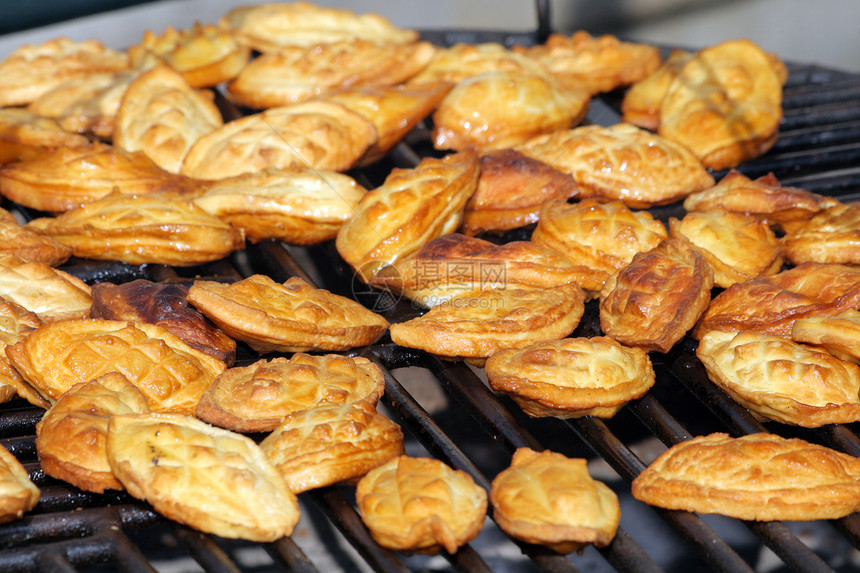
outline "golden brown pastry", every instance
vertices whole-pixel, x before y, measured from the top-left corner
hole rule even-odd
[[[421,349],[444,358],[465,359],[479,366],[483,365],[486,358],[502,349],[523,347],[538,341],[564,338],[574,331],[584,312],[585,292],[574,283],[553,288],[541,289],[530,288],[492,289],[485,290],[474,296],[457,297],[434,307],[419,317],[391,325],[390,334],[392,341],[402,346]]]
[[[659,507],[725,515],[741,519],[757,521],[835,519],[860,510],[860,461],[849,455],[796,438],[784,438],[774,434],[759,433],[733,438],[726,434],[716,433],[705,436],[699,436],[675,445],[660,456],[633,481],[632,492],[636,499]]]
[[[501,529],[514,538],[530,543],[544,545],[563,555],[580,550],[587,544],[603,547],[607,546],[615,536],[620,522],[621,512],[617,495],[605,484],[592,478],[588,471],[586,460],[570,458],[552,451],[537,452],[527,448],[518,448],[514,454],[510,465],[493,479],[489,499],[494,510],[493,517]]]
[[[350,404],[361,400],[375,405],[384,392],[384,377],[378,366],[363,357],[348,357],[335,354],[319,355],[296,353],[289,358],[281,357],[260,360],[248,366],[230,368],[221,374],[204,393],[196,407],[196,416],[210,423],[239,432],[269,432],[275,430],[288,416],[300,411],[313,409],[325,403]]]
[[[487,507],[487,492],[475,484],[471,476],[460,470],[455,470],[438,460],[427,458],[400,456],[371,471],[357,483],[356,500],[360,516],[376,541],[382,546],[396,550],[432,554],[444,549],[450,554],[477,536],[483,526]]]
[[[21,306],[37,315],[45,322],[74,318],[82,318],[88,316],[92,302],[91,287],[73,275],[40,262],[28,262],[12,254],[0,253],[0,296]]]
[[[694,56],[695,52],[677,49],[673,49],[666,60],[653,72],[636,82],[627,90],[621,103],[622,121],[653,131],[657,131],[660,121],[660,109],[663,99],[683,66]]]
[[[564,419],[586,416],[611,417],[626,403],[645,394],[655,384],[655,374],[646,351],[642,348],[626,347],[608,337],[579,338],[536,342],[526,347],[504,349],[487,358],[485,369],[491,388],[510,396],[526,414],[535,417],[549,416]]]
[[[404,453],[402,432],[399,426],[378,412],[370,402],[360,401],[347,404],[326,403],[288,415],[282,424],[261,442],[260,446],[269,460],[283,476],[292,492],[297,494],[306,491],[361,477],[371,470]]]
[[[760,417],[805,427],[816,427],[833,423],[848,423],[860,420],[860,365],[841,360],[824,350],[803,345],[779,336],[746,331],[736,333],[712,331],[702,335],[696,353],[706,368],[709,378],[738,402]]]
[[[206,212],[189,199],[153,194],[129,196],[117,193],[101,199],[95,200],[56,216],[33,219],[26,227],[48,236],[70,247],[76,257],[104,260],[116,260],[134,264],[163,264],[177,266],[191,266],[220,259],[245,246],[242,231]]]
[[[835,205],[821,210],[809,220],[782,238],[781,243],[786,259],[796,265],[808,262],[848,264],[860,264],[860,203],[853,203]]]
[[[41,326],[43,322],[37,315],[20,305],[0,296],[0,403],[4,403],[14,398],[16,394],[38,407],[47,408],[50,404],[34,388],[24,381],[7,356],[5,350],[8,345],[14,344],[22,339],[29,333]]]
[[[150,412],[146,399],[140,391],[123,375],[117,372],[110,372],[92,380],[76,384],[67,391],[48,410],[37,424],[35,444],[42,468],[46,474],[69,483],[85,491],[102,493],[107,489],[122,490],[122,484],[114,477],[109,465],[106,452],[107,429],[110,416],[124,414],[145,414]]]
[[[143,393],[152,411],[192,413],[202,393],[226,367],[224,363],[192,348],[170,332],[156,325],[97,319],[80,319],[54,322],[40,327],[15,344],[6,347],[6,354],[27,383],[31,384],[50,404],[56,402],[66,391],[77,383],[89,381],[109,372],[120,372]]]
[[[604,333],[624,344],[665,353],[669,351],[696,323],[708,307],[714,281],[711,267],[699,252],[685,243],[674,239],[666,239],[652,249],[635,255],[630,264],[610,277],[604,286],[600,296],[600,324]]]
[[[107,453],[111,469],[130,494],[149,503],[160,514],[198,530],[223,537],[269,542],[291,534],[299,518],[297,500],[278,473],[265,458],[258,445],[245,436],[211,426],[192,417],[178,414],[129,414],[112,417],[108,426]]]
[[[356,206],[367,191],[351,177],[337,172],[295,166],[289,168],[258,171],[220,180],[208,185],[205,193],[194,199],[195,204],[207,212],[243,230],[246,239],[253,243],[272,238],[299,245],[310,245],[335,238],[339,229],[353,214]]]
[[[0,165],[12,162],[31,159],[40,155],[48,150],[63,146],[74,147],[87,145],[89,141],[86,137],[68,131],[62,128],[57,121],[51,118],[40,116],[23,108],[0,108]]]
[[[312,286],[294,276],[281,285],[265,275],[255,275],[229,285],[211,281],[195,281],[186,298],[231,337],[244,342],[259,352],[301,352],[313,350],[339,351],[370,344],[378,340],[388,328],[388,321],[352,300]]]
[[[455,231],[461,222],[465,205],[476,188],[480,165],[477,153],[472,149],[440,158],[426,157],[413,169],[396,168],[390,172],[384,183],[366,194],[359,203],[355,213],[340,229],[336,241],[336,247],[339,254],[356,272],[359,279],[367,283],[380,268],[414,252],[431,239]]]
[[[23,514],[36,506],[40,497],[40,490],[30,479],[25,468],[10,451],[0,444],[0,523],[7,523],[21,518]]]
[[[500,43],[487,42],[477,44],[457,43],[449,47],[437,50],[435,57],[423,70],[411,78],[407,83],[413,86],[421,84],[444,82],[459,83],[467,78],[486,73],[497,72],[518,72],[531,75],[546,76],[551,72],[534,59],[505,47]]]
[[[797,319],[792,326],[790,337],[794,341],[822,347],[839,359],[849,361],[860,364],[860,313],[856,310],[850,309],[833,316],[811,316]]]
[[[60,265],[71,257],[71,249],[51,238],[35,232],[19,223],[14,215],[0,207],[0,253],[7,253],[12,254],[27,262],[37,262],[52,266]]]
[[[525,154],[572,175],[576,181],[582,197],[595,197],[602,201],[621,200],[629,207],[644,208],[675,202],[694,192],[714,186],[714,179],[692,153],[682,145],[629,124],[618,124],[611,126],[589,125],[533,137],[515,148]]]

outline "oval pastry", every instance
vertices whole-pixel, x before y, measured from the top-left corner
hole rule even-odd
[[[791,339],[797,342],[821,346],[839,359],[849,361],[860,364],[860,312],[850,309],[833,316],[812,316],[795,320],[791,332]]]
[[[516,72],[541,76],[547,76],[549,72],[545,67],[532,58],[507,48],[500,43],[486,42],[477,44],[465,43],[458,43],[443,49],[438,49],[434,58],[426,67],[407,82],[408,85],[415,86],[422,84],[443,82],[458,83],[470,77],[490,72]]]
[[[823,209],[802,225],[788,233],[781,240],[783,253],[790,262],[797,265],[807,262],[849,264],[853,265],[860,264],[860,211],[860,203],[853,202],[848,204],[840,204]]]
[[[36,314],[41,321],[48,322],[76,318],[83,318],[89,315],[92,302],[91,287],[73,275],[40,262],[28,262],[13,254],[0,253],[0,296]]]
[[[86,137],[63,129],[55,119],[41,116],[22,108],[0,108],[0,165],[34,158],[51,149],[63,146],[74,147],[85,146],[90,142]]]

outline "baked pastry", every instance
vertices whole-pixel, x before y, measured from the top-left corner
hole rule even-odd
[[[860,312],[850,309],[833,316],[813,316],[797,319],[793,324],[790,336],[793,341],[822,347],[839,359],[854,362],[860,364]]]
[[[603,548],[610,544],[619,527],[621,512],[617,495],[605,484],[592,478],[588,471],[586,459],[569,458],[560,453],[549,451],[538,452],[524,447],[516,450],[509,467],[501,472],[493,479],[489,496],[494,519],[501,529],[511,536],[525,542],[547,546],[559,553],[564,554],[583,549],[588,543]]]
[[[501,44],[492,42],[477,43],[457,43],[446,48],[438,49],[432,61],[420,72],[411,78],[407,84],[412,86],[442,82],[458,83],[470,77],[490,72],[518,72],[531,75],[548,76],[551,72],[534,59],[505,47]]]
[[[670,233],[673,238],[683,240],[700,251],[714,272],[714,281],[717,286],[727,288],[733,284],[761,275],[774,274],[782,270],[783,258],[780,242],[767,224],[750,215],[728,212],[690,212],[681,219],[669,218]]]
[[[128,58],[125,53],[109,49],[96,40],[74,41],[64,37],[59,37],[40,44],[30,44],[19,47],[9,54],[0,64],[0,75],[5,79],[0,87],[0,107],[17,106],[29,104],[43,94],[65,81],[95,73],[120,71],[129,68]]]
[[[385,464],[372,470],[357,483],[356,502],[361,519],[369,529],[373,538],[382,546],[396,550],[432,554],[444,549],[450,554],[477,536],[483,526],[487,508],[487,492],[475,484],[471,476],[460,470],[455,470],[438,460],[418,457],[398,456]]]
[[[646,351],[642,348],[626,347],[608,337],[579,338],[536,342],[526,347],[500,350],[487,359],[485,370],[491,388],[512,398],[526,414],[535,417],[554,417],[562,419],[590,416],[609,418],[628,402],[644,395],[655,384],[655,374]]]
[[[20,205],[41,211],[54,212],[66,211],[107,196],[115,192],[125,196],[133,196],[166,191],[179,195],[192,194],[199,192],[200,183],[192,179],[164,171],[142,153],[130,153],[103,143],[94,142],[88,145],[77,147],[60,147],[31,159],[6,165],[0,168],[0,193]]]
[[[371,470],[404,453],[403,435],[399,426],[378,412],[373,405],[364,400],[347,404],[323,403],[311,409],[302,410],[286,416],[284,422],[261,442],[260,446],[266,456],[281,474],[292,492],[297,494],[309,490],[359,478]]]
[[[633,83],[625,93],[621,105],[622,121],[653,131],[658,131],[660,120],[660,109],[663,99],[683,66],[694,57],[695,52],[674,48],[658,68],[645,77]]]
[[[560,339],[570,335],[579,323],[584,311],[585,292],[575,284],[542,289],[533,288],[489,289],[472,296],[457,297],[433,307],[423,315],[390,326],[391,341],[402,346],[421,349],[444,358],[463,359],[482,367],[486,358],[502,349],[524,347],[538,341]]]
[[[182,174],[199,179],[221,179],[263,169],[298,166],[324,170],[345,171],[356,165],[366,151],[376,140],[378,136],[372,123],[363,116],[333,102],[310,101],[270,109],[225,123],[222,127],[197,139],[186,156],[181,169]]]
[[[350,357],[333,354],[319,355],[296,353],[289,358],[281,357],[260,360],[248,366],[230,368],[221,374],[203,394],[196,408],[196,416],[212,424],[239,432],[272,432],[289,416],[304,410],[311,410],[323,404],[350,404],[361,400],[375,406],[384,392],[384,377],[378,366],[363,357]]]
[[[151,410],[158,412],[192,413],[202,393],[226,367],[224,363],[192,348],[163,328],[155,325],[98,319],[79,319],[49,323],[40,327],[15,344],[6,347],[6,354],[25,381],[33,386],[51,405],[76,383],[89,381],[109,372],[120,372],[143,393]]]
[[[130,494],[149,503],[160,514],[198,530],[223,537],[269,542],[291,534],[299,518],[298,502],[278,473],[265,458],[258,445],[245,436],[211,426],[192,417],[178,414],[129,414],[112,417],[108,426],[107,453],[111,469]]]
[[[432,139],[435,148],[459,150],[472,146],[482,150],[509,148],[537,135],[577,125],[585,117],[590,97],[586,91],[562,90],[550,76],[515,71],[496,71],[469,77],[459,82],[443,99],[434,113]]]
[[[117,372],[109,372],[93,380],[76,384],[63,394],[48,410],[37,424],[35,444],[42,468],[46,474],[69,483],[85,491],[103,493],[106,489],[123,490],[122,485],[111,472],[106,453],[106,442],[108,422],[111,416],[125,414],[145,414],[150,412],[146,399],[140,391],[123,375]]]
[[[0,296],[0,403],[6,403],[18,395],[38,407],[47,408],[50,404],[36,390],[26,383],[18,372],[12,365],[5,352],[6,347],[19,341],[28,334],[42,325],[43,321],[34,313],[20,305]]]
[[[0,253],[0,296],[21,306],[37,315],[43,321],[47,322],[88,316],[92,302],[91,287],[73,275],[40,262],[28,262],[12,254]]]
[[[785,438],[769,433],[757,433],[734,438],[721,433],[698,436],[675,445],[661,455],[633,480],[632,489],[633,496],[643,502],[663,508],[720,514],[741,519],[758,521],[836,519],[860,510],[860,461],[852,456],[796,438]]]
[[[322,289],[316,289],[298,277],[293,277],[281,284],[264,275],[254,275],[229,285],[211,281],[195,281],[188,293],[187,300],[229,335],[246,343],[257,352],[303,352],[313,350],[340,351],[370,344],[378,340],[388,329],[388,321],[354,301]]]
[[[36,506],[40,497],[40,490],[30,479],[27,471],[12,453],[0,444],[0,523],[7,523],[21,518],[23,514]]]
[[[482,290],[494,288],[551,288],[566,284],[584,285],[594,282],[595,273],[586,267],[575,264],[559,252],[528,241],[514,241],[500,245],[454,232],[431,240],[414,253],[380,269],[368,284],[390,290],[428,308],[462,295],[476,296]]]
[[[243,230],[246,239],[253,243],[272,238],[299,245],[310,245],[335,238],[339,229],[351,216],[366,190],[351,177],[337,172],[296,166],[287,168],[262,170],[216,181],[208,185],[205,193],[193,201],[205,211],[234,226]]]
[[[700,252],[677,239],[666,239],[652,249],[635,255],[629,265],[608,278],[601,292],[599,310],[600,324],[604,333],[624,344],[664,353],[669,351],[696,323],[708,307],[714,282],[712,269]]]
[[[850,264],[860,264],[860,207],[860,203],[853,202],[846,204],[839,204],[823,209],[802,225],[788,233],[781,240],[781,246],[786,258],[793,264],[798,265],[807,262]]]
[[[92,285],[92,302],[90,317],[111,320],[119,320],[155,324],[164,328],[180,338],[190,346],[223,362],[228,366],[232,365],[236,356],[236,342],[209,322],[203,315],[187,302],[186,297],[189,287],[176,283],[158,283],[143,279],[139,279],[117,285],[106,281]]]
[[[0,165],[34,158],[51,149],[63,146],[74,147],[87,145],[90,141],[82,135],[69,132],[61,127],[57,121],[51,118],[40,116],[23,108],[0,108]]]
[[[441,158],[426,157],[413,169],[396,168],[390,172],[382,185],[367,193],[359,203],[354,215],[340,228],[336,240],[336,249],[341,256],[356,272],[359,279],[367,283],[380,268],[410,254],[435,237],[454,232],[461,222],[465,204],[476,188],[480,166],[477,153],[471,149]]]
[[[158,166],[171,173],[178,173],[186,154],[196,140],[222,126],[223,118],[210,93],[196,90],[176,71],[164,64],[142,73],[130,83],[118,108],[113,135],[113,145],[128,151],[142,151]]]
[[[572,175],[579,187],[581,198],[594,197],[602,201],[621,200],[629,207],[646,208],[675,202],[694,192],[714,186],[714,179],[692,153],[682,145],[629,124],[616,124],[609,127],[591,125],[535,136],[515,148],[521,152]]]
[[[771,148],[776,140],[778,127],[782,117],[782,88],[783,80],[775,69],[770,56],[750,40],[735,40],[721,43],[701,50],[682,67],[663,100],[660,109],[660,123],[658,132],[661,136],[684,145],[710,169],[723,169],[735,167],[744,160],[759,156]]]
[[[40,262],[52,267],[64,263],[71,255],[71,249],[51,238],[35,232],[19,223],[13,214],[0,207],[0,253],[7,253],[12,254],[27,262]]]

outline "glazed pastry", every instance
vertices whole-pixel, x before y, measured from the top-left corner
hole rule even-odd
[[[19,223],[13,214],[0,207],[0,253],[6,253],[14,255],[24,261],[42,263],[53,267],[64,263],[71,255],[71,249],[51,238],[35,232]]]
[[[21,306],[37,315],[43,321],[48,322],[74,318],[82,318],[88,316],[92,304],[91,287],[73,275],[40,262],[28,262],[12,254],[0,253],[0,296]]]
[[[812,316],[798,319],[794,322],[791,332],[791,339],[798,342],[822,347],[832,354],[840,359],[860,364],[860,312],[850,309],[833,316]]]
[[[28,334],[44,324],[38,316],[20,305],[0,296],[0,403],[6,403],[18,395],[37,407],[46,408],[51,404],[34,388],[25,382],[6,355],[5,348],[20,341]]]
[[[457,43],[449,47],[437,50],[435,57],[423,70],[408,81],[409,85],[415,86],[421,84],[444,82],[458,83],[470,77],[493,72],[517,72],[530,75],[546,76],[550,74],[549,70],[534,59],[509,49],[498,43],[487,42],[477,44]]]
[[[683,66],[694,56],[695,52],[685,50],[673,49],[666,60],[656,70],[633,84],[625,94],[621,105],[622,121],[653,131],[658,131],[660,120],[660,109],[663,99]]]
[[[12,453],[0,444],[0,523],[6,523],[22,518],[24,513],[34,508],[40,499],[40,490],[30,479],[27,471]]]
[[[782,238],[781,245],[786,258],[793,264],[797,265],[808,262],[848,264],[860,264],[860,228],[860,203],[838,204],[821,210],[808,221]]]
[[[51,149],[63,146],[74,147],[87,145],[89,141],[86,137],[64,130],[55,119],[40,116],[23,108],[0,108],[0,165],[34,158]]]

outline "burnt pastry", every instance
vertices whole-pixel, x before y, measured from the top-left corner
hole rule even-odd
[[[160,514],[198,530],[223,537],[269,542],[291,534],[299,519],[300,511],[296,499],[278,473],[266,459],[258,445],[243,435],[211,426],[190,416],[152,413],[113,416],[108,424],[107,453],[111,470],[131,495],[147,502]]]
[[[655,506],[759,521],[837,519],[860,509],[860,461],[852,456],[796,438],[785,438],[769,433],[759,433],[733,438],[721,432],[704,436],[698,436],[675,445],[661,455],[633,480],[632,493],[636,499]]]
[[[27,262],[39,262],[53,267],[64,263],[71,255],[71,249],[51,238],[35,232],[19,223],[13,214],[0,207],[0,253],[12,254]]]
[[[860,203],[853,202],[846,204],[839,204],[821,210],[808,221],[784,236],[781,240],[781,246],[786,258],[793,264],[798,265],[807,262],[850,264],[860,264],[860,207]]]
[[[367,193],[359,203],[354,215],[340,228],[336,241],[336,249],[341,256],[356,272],[359,279],[367,283],[380,268],[410,254],[435,237],[454,232],[460,225],[465,205],[476,188],[480,166],[477,153],[471,149],[440,158],[426,157],[413,169],[394,168],[383,184]]]
[[[652,249],[635,255],[630,264],[610,277],[601,291],[599,308],[600,324],[604,333],[624,344],[664,353],[669,351],[697,322],[708,307],[714,281],[711,267],[699,252],[685,243],[674,239],[666,239]]]
[[[645,77],[632,84],[625,93],[621,105],[622,121],[653,131],[658,131],[660,120],[660,109],[663,99],[683,66],[694,56],[695,52],[677,49],[673,49],[668,56],[657,69]]]
[[[293,277],[281,284],[264,275],[255,275],[229,285],[211,281],[194,281],[186,299],[230,336],[246,343],[257,352],[303,352],[313,350],[340,351],[370,344],[378,340],[388,329],[388,321],[354,301],[322,289],[316,289],[298,277]]]
[[[822,347],[839,359],[849,361],[860,364],[860,312],[850,309],[833,316],[813,316],[797,319],[793,324],[790,336],[793,341]]]
[[[617,124],[612,126],[588,125],[537,136],[516,147],[521,152],[572,175],[580,189],[581,198],[594,197],[602,201],[621,200],[631,208],[645,208],[675,202],[694,192],[714,186],[714,179],[694,155],[682,145],[629,124]]]
[[[162,327],[179,337],[190,346],[223,362],[230,367],[236,358],[236,342],[209,322],[203,315],[187,302],[186,297],[189,287],[176,283],[159,283],[142,279],[139,279],[117,285],[106,281],[92,285],[92,305],[89,317],[112,320],[121,320],[154,324]]]
[[[286,417],[301,411],[313,409],[325,403],[346,404],[362,401],[375,405],[382,396],[384,389],[384,377],[378,366],[363,357],[348,357],[335,354],[319,355],[296,353],[289,358],[281,357],[260,360],[250,365],[231,368],[223,372],[203,394],[196,408],[196,416],[212,424],[239,432],[270,432],[276,429]]]
[[[145,414],[150,412],[146,399],[140,391],[123,375],[117,372],[109,372],[93,380],[77,384],[64,393],[37,423],[35,444],[42,468],[46,474],[69,483],[85,491],[101,493],[108,489],[122,490],[124,486],[114,477],[109,465],[106,452],[107,427],[111,416],[125,414]]]
[[[562,419],[590,416],[606,418],[613,417],[624,404],[645,394],[655,384],[655,374],[646,351],[642,348],[626,347],[608,337],[579,338],[536,342],[526,347],[505,349],[494,354],[487,359],[485,370],[491,388],[512,398],[526,414],[535,417],[554,417]]]
[[[442,548],[451,554],[477,536],[483,526],[487,508],[487,493],[465,472],[453,469],[439,460],[418,457],[398,456],[385,464],[372,470],[359,481],[356,490],[356,502],[361,519],[379,544],[390,549],[428,554],[438,553]]]
[[[488,42],[479,44],[457,43],[449,47],[437,49],[435,56],[425,68],[406,83],[412,86],[422,84],[444,82],[458,83],[470,77],[493,72],[517,72],[530,75],[547,76],[551,73],[541,64],[532,58],[507,48],[499,43]]]
[[[24,513],[34,508],[40,499],[40,489],[30,480],[28,472],[12,453],[0,444],[0,523],[6,523],[22,518]]]
[[[0,403],[8,402],[18,395],[37,407],[46,408],[50,405],[34,388],[25,382],[6,355],[5,348],[20,341],[28,334],[44,324],[38,316],[20,305],[0,296]]]
[[[583,549],[588,543],[602,548],[610,544],[619,527],[621,512],[617,495],[605,484],[592,478],[588,471],[586,459],[567,458],[562,454],[550,451],[537,452],[528,448],[518,448],[514,454],[510,465],[493,479],[488,499],[493,508],[493,516],[499,527],[509,535],[524,542],[547,546],[559,553],[564,554]]]
[[[243,230],[246,239],[253,243],[272,238],[299,245],[311,245],[335,238],[339,229],[351,216],[366,190],[350,176],[336,172],[296,166],[282,169],[268,169],[216,181],[208,185],[205,193],[194,199],[195,204],[207,212]]]
[[[0,253],[0,296],[21,306],[37,315],[43,321],[48,322],[74,318],[82,318],[88,316],[92,304],[91,287],[73,275],[40,262],[28,262],[12,254]]]
[[[373,405],[364,400],[347,404],[323,403],[311,409],[302,410],[286,416],[284,422],[261,442],[260,446],[266,456],[285,479],[290,490],[296,494],[313,489],[359,478],[371,470],[404,453],[403,435],[399,426],[378,412]]]
[[[75,147],[87,145],[89,141],[86,137],[63,129],[55,119],[38,115],[23,108],[0,108],[0,165],[34,158],[51,149],[64,146]]]

